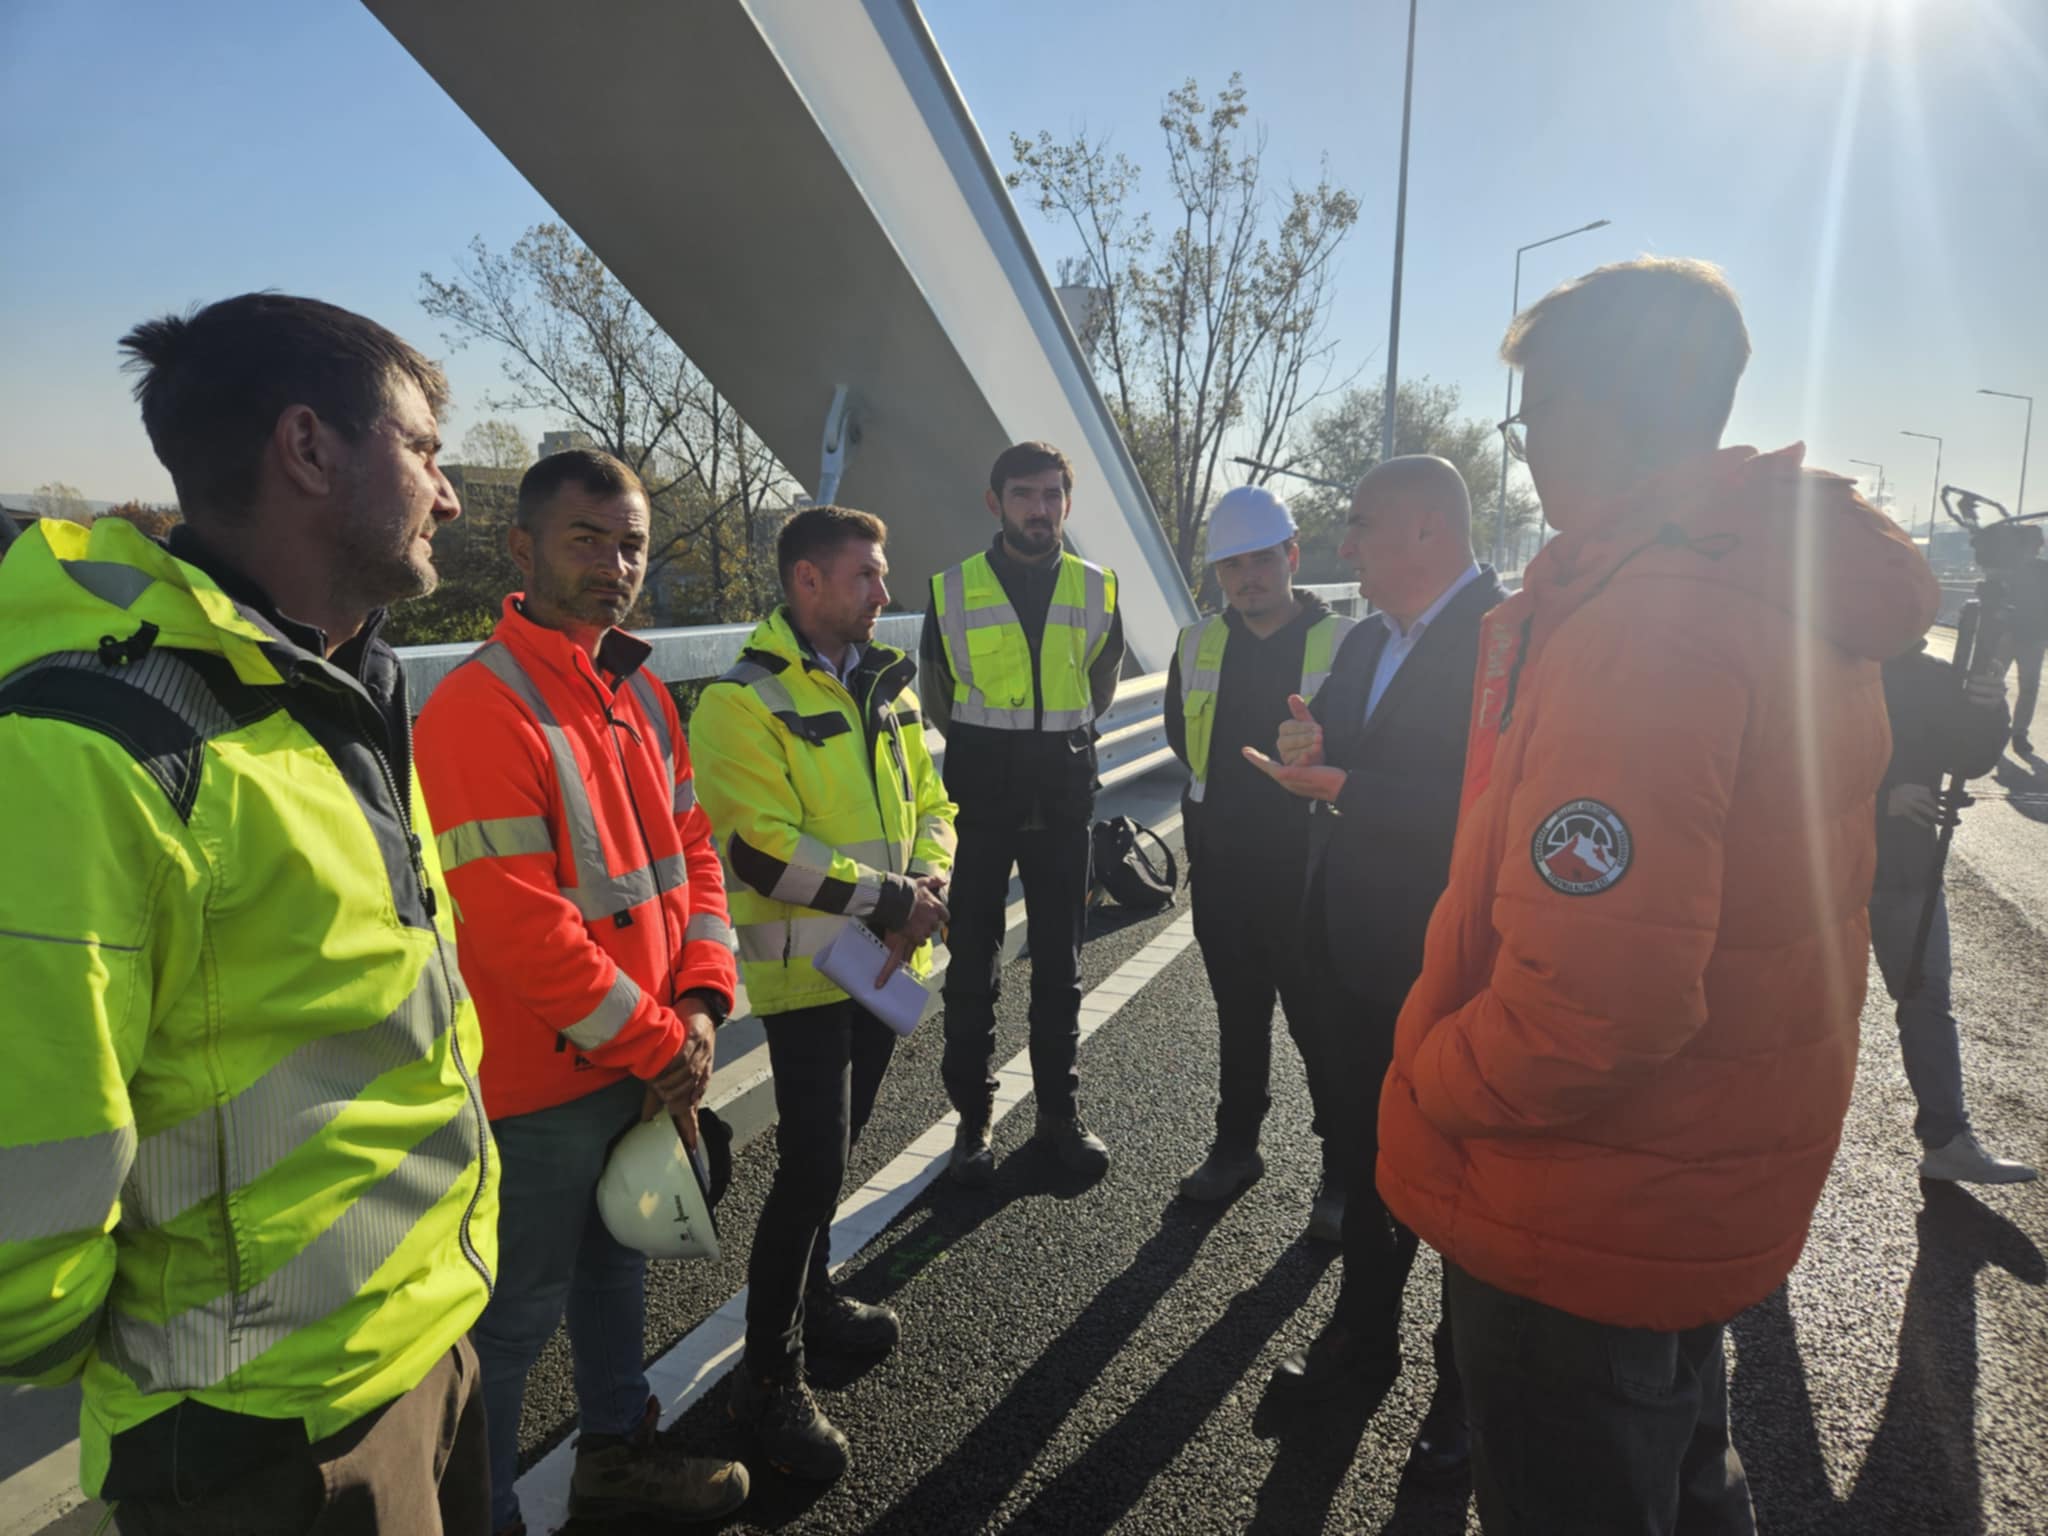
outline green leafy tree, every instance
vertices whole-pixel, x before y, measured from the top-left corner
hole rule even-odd
[[[1240,75],[1211,102],[1191,79],[1165,97],[1160,118],[1169,198],[1162,234],[1138,207],[1142,176],[1135,162],[1084,131],[1070,140],[1012,135],[1010,187],[1024,191],[1044,215],[1062,222],[1080,249],[1058,264],[1061,283],[1089,291],[1082,340],[1184,574],[1195,574],[1206,509],[1233,478],[1226,460],[1234,452],[1269,460],[1289,452],[1305,415],[1333,386],[1327,324],[1337,252],[1358,218],[1357,199],[1327,179],[1273,196],[1261,166],[1265,135],[1251,124]]]
[[[750,617],[773,584],[773,535],[796,487],[791,476],[631,294],[565,226],[551,222],[530,228],[506,253],[493,253],[479,237],[451,278],[421,275],[421,306],[447,324],[451,346],[485,345],[499,356],[506,391],[485,402],[492,410],[544,411],[588,435],[593,443],[633,466],[647,487],[653,512],[647,603],[656,623],[690,623]]]
[[[534,462],[535,456],[532,444],[517,426],[501,418],[489,418],[466,430],[462,445],[462,463],[501,471],[522,472]]]
[[[1435,454],[1455,464],[1470,491],[1473,510],[1473,542],[1480,559],[1490,555],[1499,483],[1501,443],[1492,421],[1462,415],[1458,389],[1423,377],[1399,385],[1395,445],[1397,454]],[[1381,460],[1384,385],[1348,390],[1305,427],[1296,452],[1284,466],[1340,485],[1351,486]],[[1355,574],[1337,558],[1350,501],[1347,491],[1302,485],[1299,480],[1273,479],[1275,492],[1286,496],[1302,529],[1302,581],[1349,581]],[[1505,543],[1511,543],[1539,524],[1538,504],[1526,486],[1510,480]]]

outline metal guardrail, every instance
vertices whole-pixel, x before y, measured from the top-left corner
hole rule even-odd
[[[1166,678],[1165,672],[1122,679],[1114,702],[1101,721],[1098,758],[1102,787],[1108,790],[1170,765],[1175,760],[1167,743],[1162,709]],[[663,682],[676,685],[716,678],[736,663],[755,626],[751,623],[642,630],[635,633],[654,648],[648,667]],[[398,647],[415,710],[422,706],[428,694],[478,647],[476,642]],[[925,618],[922,613],[885,615],[876,626],[877,639],[915,655]],[[944,737],[932,732],[933,758],[943,760]]]

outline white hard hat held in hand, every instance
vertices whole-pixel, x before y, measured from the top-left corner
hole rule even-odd
[[[684,1147],[674,1120],[664,1113],[628,1129],[611,1153],[595,1193],[600,1214],[610,1234],[624,1246],[661,1259],[717,1259],[720,1249],[709,1201],[711,1174],[701,1145],[694,1153]]]
[[[1297,535],[1297,525],[1286,503],[1265,487],[1245,486],[1231,489],[1218,498],[1209,515],[1206,559],[1211,564],[1255,551],[1272,548]]]

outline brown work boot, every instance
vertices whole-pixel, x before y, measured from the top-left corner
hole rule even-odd
[[[743,1465],[717,1458],[687,1457],[657,1431],[659,1401],[651,1397],[640,1423],[624,1436],[585,1435],[577,1444],[569,1501],[570,1515],[581,1518],[614,1519],[626,1516],[646,1516],[685,1522],[706,1522],[720,1519],[736,1510],[747,1498],[750,1480]]]

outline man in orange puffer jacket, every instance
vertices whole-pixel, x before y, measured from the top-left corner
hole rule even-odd
[[[1910,540],[1837,477],[1802,468],[1803,449],[1718,448],[1750,345],[1733,292],[1705,263],[1647,259],[1601,269],[1555,291],[1514,321],[1502,354],[1525,374],[1522,415],[1505,424],[1558,533],[1483,630],[1464,801],[1448,889],[1432,914],[1422,974],[1403,1007],[1382,1099],[1378,1187],[1391,1210],[1445,1257],[1458,1367],[1467,1388],[1479,1513],[1488,1532],[1753,1532],[1747,1484],[1728,1435],[1722,1323],[1782,1284],[1799,1255],[1849,1104],[1866,975],[1875,796],[1890,750],[1878,662],[1908,647],[1933,621],[1940,589]]]

